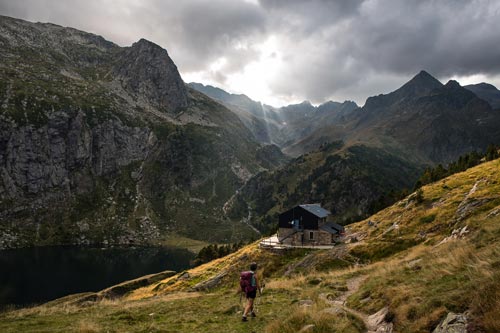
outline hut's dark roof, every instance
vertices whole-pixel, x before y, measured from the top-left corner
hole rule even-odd
[[[330,226],[333,226],[331,227],[339,231],[340,232],[344,232],[345,230],[344,226],[340,225],[336,223],[330,223]]]
[[[324,225],[320,227],[320,230],[322,230],[327,232],[331,234],[338,234],[339,232],[339,231],[333,228],[329,225]]]
[[[318,204],[305,204],[301,205],[298,205],[302,208],[306,210],[311,213],[320,218],[323,218],[328,216],[331,215],[331,212],[323,208]]]
[[[330,223],[322,226],[319,228],[322,230],[332,234],[338,234],[342,232],[344,232],[344,227],[338,224],[334,223]]]

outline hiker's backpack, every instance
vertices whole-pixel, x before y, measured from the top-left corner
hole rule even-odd
[[[252,280],[254,273],[251,271],[245,271],[240,273],[240,283],[241,291],[247,293],[255,291],[257,287],[252,285]]]

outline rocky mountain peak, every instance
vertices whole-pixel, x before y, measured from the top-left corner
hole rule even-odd
[[[449,80],[441,89],[436,90],[436,98],[441,99],[446,102],[446,106],[449,108],[461,109],[465,107],[470,103],[474,102],[476,106],[474,109],[479,109],[487,111],[492,108],[486,101],[481,99],[473,92],[461,86],[457,81],[453,80]]]
[[[457,81],[453,80],[449,80],[438,93],[442,94],[454,97],[453,98],[452,103],[458,107],[460,105],[465,105],[469,101],[474,99],[476,100],[480,100],[477,95],[461,86]],[[483,102],[485,101],[480,101]]]
[[[446,83],[445,88],[448,89],[455,89],[462,88],[458,82],[454,80],[450,80]]]
[[[355,108],[359,107],[358,106],[356,103],[356,102],[350,100],[346,100],[341,104],[344,106],[349,106]]]
[[[469,85],[472,86],[476,86],[478,88],[486,90],[494,91],[498,91],[498,90],[494,85],[487,83],[483,82],[478,84],[473,85]],[[466,88],[469,87],[469,86],[466,86]]]
[[[188,103],[187,90],[175,65],[169,56],[167,51],[159,46],[145,39],[141,39],[123,51],[122,51],[114,68],[113,73],[127,92],[135,98],[139,98],[143,99],[152,106],[164,112],[171,113],[178,113],[180,109],[187,107]]]
[[[333,113],[331,112],[340,113],[345,113],[357,108],[358,106],[355,102],[345,100],[347,101],[341,102],[343,103],[333,101],[329,101],[322,104],[317,107],[317,112],[322,112]]]
[[[329,101],[326,102],[321,104],[318,108],[333,107],[337,107],[341,105],[342,103],[337,102],[329,100]]]
[[[377,96],[369,97],[366,102],[364,108],[369,109],[384,107],[398,103],[404,100],[413,99],[428,95],[433,90],[443,87],[442,83],[427,72],[422,70],[410,80],[398,89],[388,94],[382,94]]]
[[[156,52],[160,53],[164,53],[168,54],[167,50],[166,50],[162,48],[158,45],[146,39],[142,38],[140,40],[132,44],[131,48],[138,49],[150,52],[158,51]]]
[[[439,88],[443,86],[441,82],[428,73],[426,71],[422,70],[414,77],[395,92],[405,97],[418,97],[426,95],[435,89]]]
[[[435,81],[439,81],[436,79],[430,74],[426,71],[425,70],[421,70],[418,74],[414,76],[415,77],[411,80],[409,81],[418,80],[422,80]]]
[[[500,91],[493,85],[482,82],[484,83],[474,84],[464,86],[464,88],[472,92],[480,98],[486,101],[490,104],[492,108],[496,109],[500,108]]]
[[[128,47],[121,47],[92,34],[51,24],[34,23],[0,16],[0,178],[0,249],[22,246],[57,244],[143,244],[156,242],[160,234],[173,232],[213,242],[226,242],[249,237],[256,232],[249,227],[223,217],[223,206],[248,177],[269,167],[276,167],[287,160],[275,147],[262,149],[235,115],[213,100],[185,86],[176,67],[165,49],[145,39],[140,40]]]

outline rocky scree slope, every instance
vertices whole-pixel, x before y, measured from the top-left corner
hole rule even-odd
[[[165,50],[147,40],[141,40],[129,47],[120,47],[95,35],[51,24],[32,23],[0,15],[0,184],[0,248],[54,244],[132,244],[157,242],[166,234],[177,234],[210,241],[228,241],[250,237],[253,231],[244,225],[232,223],[223,217],[222,206],[252,174],[281,163],[279,153],[265,149],[254,141],[251,134],[233,113],[204,95],[185,86],[174,64]]]

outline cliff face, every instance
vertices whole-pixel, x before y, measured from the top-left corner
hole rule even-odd
[[[246,225],[235,225],[224,217],[222,206],[250,176],[268,166],[280,165],[280,156],[262,161],[257,155],[263,149],[252,140],[251,134],[232,112],[207,97],[186,87],[167,51],[148,41],[142,39],[130,47],[122,48],[95,35],[50,24],[32,23],[0,16],[0,178],[0,248],[34,245],[105,243],[153,243],[172,233],[199,239],[227,242],[248,237],[253,233]]]
[[[117,62],[113,68],[113,77],[120,82],[125,91],[136,99],[141,100],[162,111],[177,113],[183,108],[188,107],[188,98],[186,88],[179,74],[175,65],[168,55],[167,51],[155,44],[143,39],[142,39],[119,53]]]
[[[35,128],[31,125],[15,126],[9,127],[10,123],[2,122],[2,131],[0,135],[1,148],[0,163],[2,172],[1,176],[0,191],[5,197],[18,200],[23,198],[24,194],[35,195],[49,195],[51,191],[61,189],[70,193],[74,191],[78,192],[85,189],[85,174],[96,176],[106,176],[135,161],[139,161],[144,159],[150,147],[149,139],[152,133],[147,128],[127,127],[119,120],[108,120],[92,128],[85,121],[85,115],[79,110],[72,115],[62,111],[57,111],[49,115],[48,122],[39,128]]]

